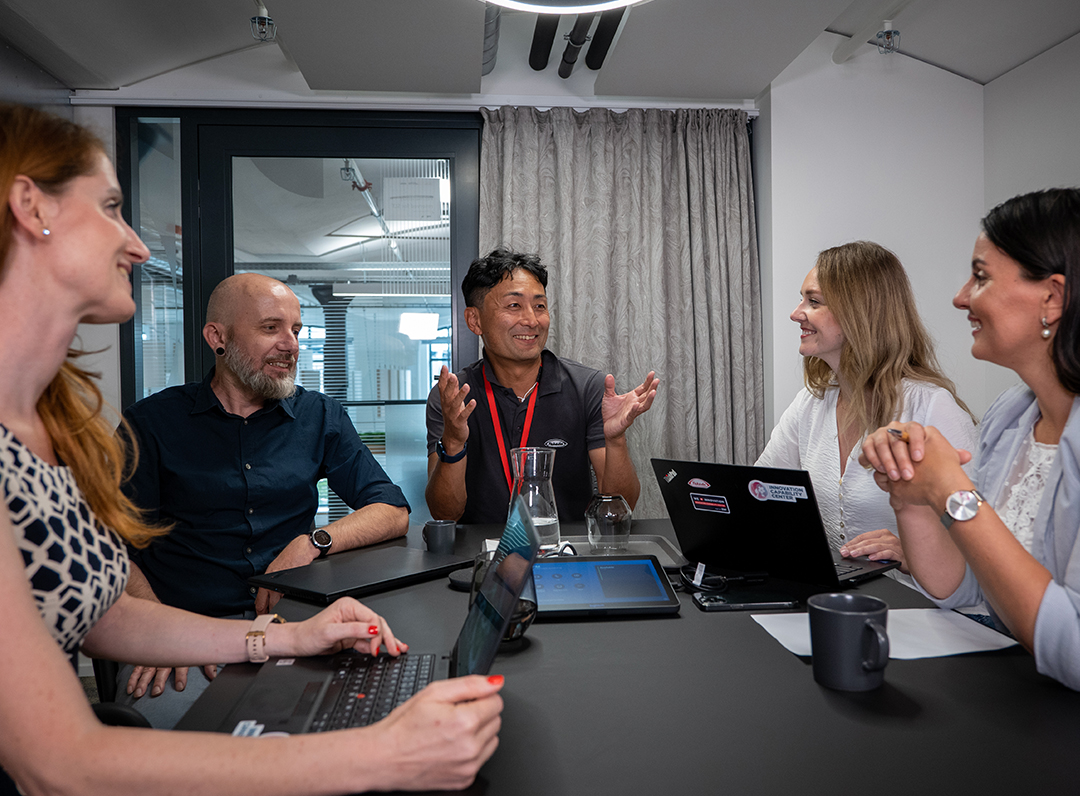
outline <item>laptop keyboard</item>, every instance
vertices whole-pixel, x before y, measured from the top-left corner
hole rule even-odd
[[[368,655],[341,655],[340,664],[332,679],[319,711],[315,716],[308,732],[320,732],[368,725],[384,718],[394,709],[431,682],[437,657],[435,654],[404,654],[396,658],[384,655],[374,658]]]

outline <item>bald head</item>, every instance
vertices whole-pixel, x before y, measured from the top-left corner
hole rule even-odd
[[[203,336],[216,355],[215,392],[224,384],[231,384],[243,393],[250,402],[286,398],[294,393],[294,380],[299,350],[298,336],[302,327],[300,303],[295,294],[280,281],[258,274],[246,273],[232,276],[221,282],[213,291],[208,304]]]
[[[209,298],[206,315],[206,322],[222,324],[226,327],[231,327],[239,314],[248,310],[265,298],[292,299],[299,308],[299,303],[292,291],[283,283],[265,275],[253,273],[244,273],[230,276],[217,285]]]

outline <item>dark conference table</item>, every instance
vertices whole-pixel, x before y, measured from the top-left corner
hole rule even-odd
[[[531,794],[827,794],[859,791],[871,794],[1076,792],[1078,778],[1069,759],[1080,750],[1080,695],[1037,673],[1032,657],[1018,647],[996,652],[910,661],[890,660],[882,689],[860,695],[831,691],[815,684],[808,659],[790,654],[746,613],[704,613],[683,593],[678,617],[534,623],[521,649],[498,656],[492,671],[506,676],[500,746],[467,793],[524,796]],[[451,590],[442,578],[365,598],[416,651],[450,651],[467,610],[468,595]],[[227,667],[187,716],[230,704],[257,667],[245,664]],[[928,599],[886,577],[858,589],[885,599],[892,608],[928,607]],[[484,535],[497,535],[498,529],[459,529],[458,550],[471,553]],[[311,615],[318,607],[283,599],[276,610],[292,620]],[[672,536],[667,521],[641,521],[634,528]],[[420,527],[412,527],[404,544],[421,548]],[[585,530],[564,527],[563,534],[583,534]]]

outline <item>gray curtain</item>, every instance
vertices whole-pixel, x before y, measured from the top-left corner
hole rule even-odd
[[[548,294],[553,317],[548,347],[559,355],[614,374],[619,393],[638,385],[651,369],[663,380],[655,404],[629,431],[630,450],[643,486],[636,517],[666,516],[649,460],[654,457],[741,463],[753,462],[763,445],[763,371],[759,272],[746,113],[733,110],[548,110],[505,107],[484,112],[481,163],[480,243],[483,254],[498,245],[538,254],[549,268]]]

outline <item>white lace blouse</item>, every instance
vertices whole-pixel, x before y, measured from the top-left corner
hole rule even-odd
[[[1006,497],[1000,513],[1004,523],[1028,552],[1032,552],[1035,519],[1058,448],[1057,444],[1047,444],[1036,442],[1033,428],[1023,442],[1001,492]]]

